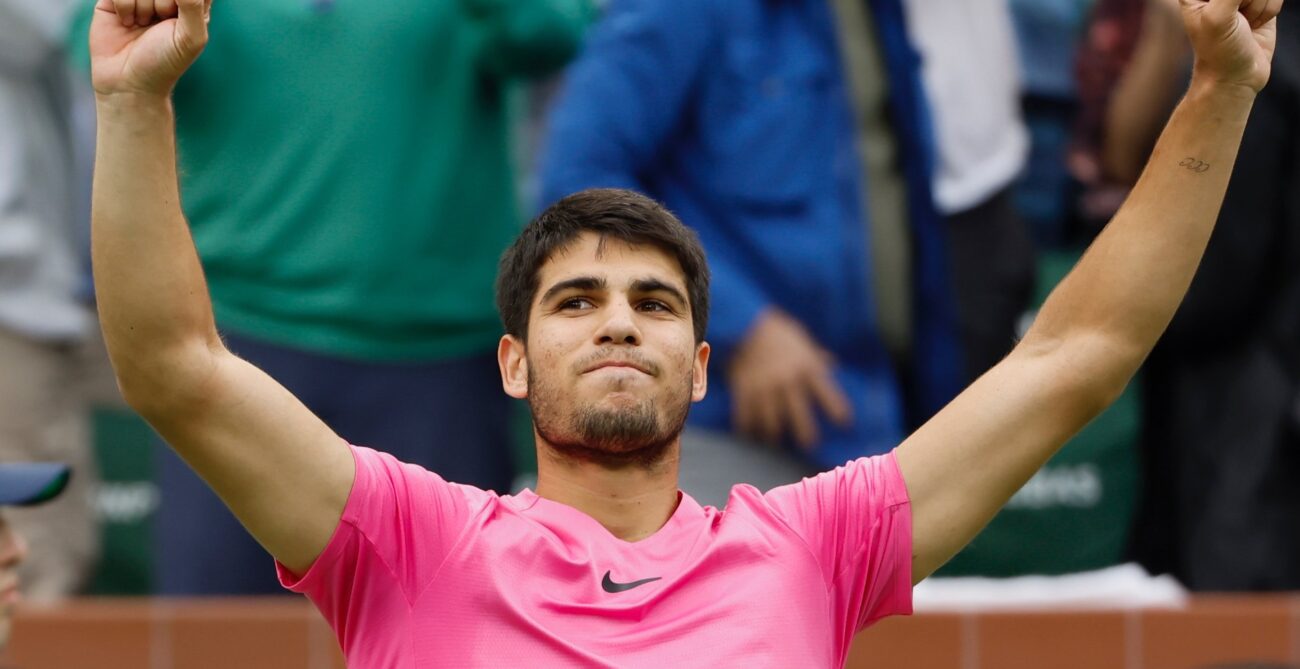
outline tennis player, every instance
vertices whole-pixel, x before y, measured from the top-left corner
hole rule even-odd
[[[66,465],[57,463],[0,463],[0,507],[20,507],[38,505],[55,498],[65,489],[70,479],[70,471]],[[27,556],[27,545],[8,523],[0,508],[0,653],[4,650],[10,636],[14,608],[20,598],[18,568]]]
[[[285,586],[307,595],[331,623],[353,668],[445,666],[616,667],[842,666],[855,632],[884,616],[911,612],[911,588],[959,550],[1067,439],[1117,397],[1162,332],[1188,286],[1214,224],[1252,102],[1268,77],[1280,0],[1182,0],[1183,17],[1196,51],[1195,76],[1127,203],[1044,306],[1030,331],[1010,355],[890,454],[851,462],[828,473],[764,493],[737,485],[724,510],[701,506],[677,489],[679,436],[689,405],[707,392],[708,270],[695,237],[656,202],[623,190],[584,191],[558,202],[530,224],[502,258],[497,298],[506,330],[497,351],[505,393],[528,400],[536,423],[538,489],[504,497],[454,483],[370,449],[348,445],[279,384],[223,347],[179,200],[169,91],[206,44],[208,0],[99,0],[90,38],[100,128],[94,192],[93,254],[101,321],[120,385],[129,401],[213,488],[274,558]],[[295,67],[247,53],[245,67]],[[267,1],[267,13],[290,11],[289,3]],[[261,235],[257,220],[249,220],[246,235]],[[467,12],[490,0],[463,0]]]

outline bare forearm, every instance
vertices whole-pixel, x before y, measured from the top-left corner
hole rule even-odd
[[[1191,281],[1214,226],[1255,94],[1243,87],[1196,81],[1176,109],[1128,200],[1071,273],[1046,302],[1024,344],[1054,347],[1066,341],[1089,341],[1102,344],[1093,372],[1115,392],[1130,378],[1168,324]]]
[[[1281,0],[1183,0],[1179,6],[1196,54],[1196,71],[1190,91],[1175,111],[1129,199],[1070,274],[1047,300],[1030,332],[1012,354],[979,379],[898,448],[897,455],[913,507],[914,578],[924,577],[962,547],[1063,443],[1118,395],[1167,325],[1189,285],[1214,226],[1255,94],[1268,82]]]
[[[898,457],[914,505],[915,548],[914,571],[917,580],[932,572],[969,541],[1066,440],[1103,409],[1122,390],[1166,326],[1188,286],[1214,224],[1252,98],[1247,91],[1233,93],[1196,88],[1181,103],[1159,141],[1147,167],[1124,207],[1047,301],[1026,338],[1012,355],[977,381],[900,447]],[[1184,164],[1190,156],[1200,162]]]
[[[98,99],[98,132],[92,220],[92,256],[101,323],[112,361],[129,396],[134,383],[147,386],[191,370],[168,369],[175,364],[202,364],[201,356],[175,354],[219,346],[206,286],[194,245],[181,210],[177,175],[173,120],[170,102],[164,97],[117,95]]]

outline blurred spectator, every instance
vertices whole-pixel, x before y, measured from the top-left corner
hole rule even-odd
[[[1300,397],[1300,122],[1300,7],[1287,5],[1279,17],[1278,40],[1270,83],[1256,100],[1214,235],[1185,301],[1145,367],[1144,495],[1134,533],[1134,554],[1152,572],[1170,572],[1195,590],[1245,590],[1300,589],[1300,421],[1296,411]],[[1086,92],[1079,148],[1073,163],[1093,193],[1094,214],[1102,214],[1113,196],[1097,197],[1132,185],[1187,75],[1188,47],[1175,15],[1177,0],[1101,0],[1080,63]]]
[[[65,488],[70,478],[68,468],[65,464],[47,463],[0,463],[0,507],[30,506],[42,504],[58,496]],[[28,539],[9,523],[8,516],[15,511],[7,508],[0,508],[0,654],[4,651],[10,636],[12,616],[22,583],[18,568],[28,557]]]
[[[811,445],[811,464],[822,468],[894,447],[909,428],[951,399],[962,375],[954,336],[942,225],[931,195],[932,141],[915,53],[908,41],[900,0],[797,2],[662,0],[614,0],[568,77],[552,115],[541,175],[546,202],[582,188],[608,186],[638,189],[664,202],[701,235],[713,269],[712,378],[707,398],[692,410],[693,426],[748,434],[766,442]]]
[[[1012,185],[1025,167],[1029,140],[1020,112],[1020,84],[1013,25],[1007,0],[907,0],[908,25],[922,55],[924,81],[935,119],[938,161],[934,192],[938,208],[946,218],[957,319],[968,383],[1000,361],[1016,343],[1018,322],[1030,303],[1035,277],[1035,250],[1031,235],[1012,198]]]
[[[501,391],[494,350],[501,331],[491,294],[497,259],[520,226],[509,136],[512,85],[519,78],[555,71],[577,51],[588,16],[588,0],[545,0],[358,3],[318,0],[278,3],[272,12],[262,0],[225,0],[211,19],[212,43],[174,93],[184,204],[209,282],[218,322],[230,348],[274,376],[348,440],[385,450],[454,481],[507,492],[513,478],[509,400]],[[159,474],[163,500],[156,537],[159,590],[169,594],[281,592],[261,551],[214,495],[171,452],[165,452]]]
[[[1183,27],[1177,0],[1146,0],[1121,2],[1101,0],[1096,6],[1078,62],[1078,78],[1081,103],[1076,142],[1069,157],[1070,170],[1085,186],[1080,209],[1088,239],[1092,237],[1112,216],[1136,180],[1159,134],[1185,87],[1190,73],[1192,51]]]
[[[1078,105],[1078,85],[1075,63],[1093,0],[1011,0],[1023,81],[1022,86],[1023,115],[1030,134],[1030,152],[1027,165],[1015,190],[1017,209],[1028,225],[1040,250],[1060,249],[1071,245],[1078,186],[1066,168],[1066,151],[1074,128]]]
[[[88,88],[68,69],[62,48],[74,0],[33,3],[22,0],[0,0],[0,460],[57,460],[73,463],[80,474],[69,495],[51,505],[12,513],[9,519],[18,531],[32,539],[36,547],[24,570],[24,595],[33,600],[57,599],[76,593],[87,584],[100,553],[100,532],[93,501],[97,478],[89,426],[91,402],[111,398],[117,391],[88,301],[85,255],[88,240],[89,138],[76,130],[89,109]]]

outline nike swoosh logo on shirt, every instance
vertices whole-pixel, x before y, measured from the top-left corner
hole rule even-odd
[[[626,591],[654,581],[660,580],[663,577],[654,577],[642,579],[626,583],[620,583],[614,582],[611,578],[611,571],[607,571],[603,578],[601,583],[602,587],[606,592],[615,593]]]

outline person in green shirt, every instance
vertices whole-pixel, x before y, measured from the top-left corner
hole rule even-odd
[[[330,0],[223,0],[210,25],[213,44],[174,93],[184,206],[209,284],[219,326],[229,348],[281,380],[347,440],[384,450],[443,474],[448,480],[504,491],[512,481],[508,400],[501,394],[494,350],[501,330],[492,295],[497,259],[521,227],[509,134],[511,88],[524,78],[552,73],[576,53],[593,10],[590,0],[450,0],[445,2]],[[164,594],[271,593],[280,590],[263,565],[265,557],[215,496],[167,449],[159,449],[162,500],[155,537],[156,586]],[[94,2],[88,2],[72,43],[83,55]],[[174,16],[175,0],[155,0],[159,13]]]

